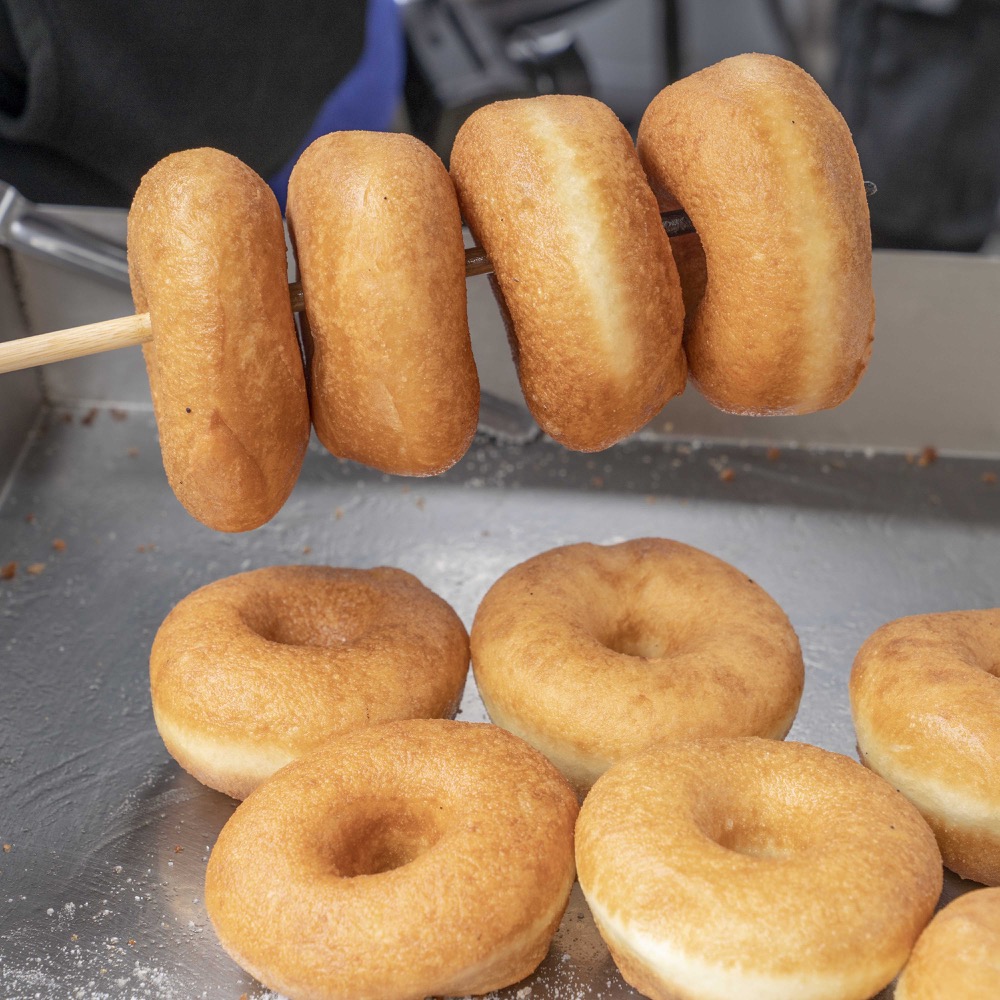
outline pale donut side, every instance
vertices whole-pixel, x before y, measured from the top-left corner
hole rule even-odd
[[[284,233],[276,198],[261,178],[232,155],[213,149],[196,149],[169,155],[143,177],[128,216],[128,262],[136,312],[149,312],[153,340],[143,347],[167,478],[181,504],[203,524],[220,531],[247,531],[264,524],[280,509],[296,482],[309,437],[309,414],[302,360],[289,301]]]
[[[627,132],[608,107],[585,96],[553,95],[494,103],[478,110],[460,128],[449,162],[464,217],[478,243],[488,252],[494,268],[494,289],[502,306],[525,400],[544,431],[570,449],[600,451],[641,427],[685,386],[686,366],[681,348],[683,305],[676,269],[658,211]]]
[[[850,681],[851,708],[862,761],[895,786],[917,806],[936,833],[946,866],[965,878],[1000,886],[1000,608],[913,616],[891,622],[876,631],[861,648],[855,660]]]
[[[941,1000],[946,997],[959,997],[963,1000],[995,1000],[1000,993],[1000,888],[978,890],[964,894],[939,911],[921,935],[903,972],[899,978],[894,995],[895,1000]]]
[[[340,131],[318,139],[302,154],[289,179],[287,211],[304,293],[312,417],[319,439],[333,453],[394,474],[426,476],[442,472],[461,458],[475,434],[479,408],[479,383],[471,347],[466,310],[465,262],[460,214],[454,187],[440,159],[411,135]]]
[[[685,348],[692,378],[710,402],[728,412],[752,414],[802,414],[836,406],[852,394],[870,358],[874,320],[870,226],[865,187],[857,154],[845,121],[813,79],[793,64],[774,56],[748,54],[731,57],[668,86],[647,107],[638,134],[638,153],[663,210],[684,207],[699,233],[679,259],[688,308]]]
[[[202,783],[241,799],[279,768],[341,731],[401,718],[455,715],[462,694],[469,664],[467,635],[461,621],[448,604],[403,570],[383,567],[367,570],[310,566],[276,566],[246,572],[211,583],[187,596],[174,607],[157,632],[149,661],[154,721],[171,756]]]
[[[577,825],[576,855],[580,882],[600,931],[626,981],[656,1000],[865,1000],[892,980],[933,912],[942,886],[942,867],[933,835],[916,810],[886,783],[846,757],[803,744],[746,738],[667,742],[621,762],[599,779],[584,802]]]
[[[491,725],[413,719],[344,734],[282,770],[250,795],[224,827],[211,854],[206,875],[205,903],[221,944],[236,961],[269,988],[301,1000],[421,1000],[427,996],[479,995],[520,981],[539,965],[564,911],[574,879],[573,832],[577,811],[575,796],[555,769],[523,742]]]
[[[756,735],[782,739],[791,727],[803,689],[804,667],[796,634],[781,608],[745,574],[712,555],[673,540],[645,538],[607,546],[582,543],[549,550],[510,569],[490,589],[478,608],[471,633],[472,660],[477,685],[491,720],[526,740],[549,757],[581,794],[612,764],[660,740],[699,736]]]

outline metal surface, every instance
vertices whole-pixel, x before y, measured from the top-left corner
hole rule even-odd
[[[23,196],[10,184],[0,181],[0,244],[14,251],[57,263],[61,266],[88,276],[97,276],[115,285],[128,287],[129,282],[125,246],[106,240],[94,233],[43,211]]]
[[[1000,605],[1000,485],[1000,460],[940,459],[925,465],[894,455],[746,448],[635,441],[598,456],[574,455],[542,439],[520,448],[477,442],[460,466],[436,480],[402,480],[336,461],[313,445],[293,497],[273,522],[248,535],[215,534],[190,519],[173,499],[162,473],[152,418],[147,412],[78,409],[54,414],[31,448],[0,511],[0,564],[18,562],[16,578],[0,582],[0,841],[11,846],[0,855],[0,994],[7,1000],[34,998],[256,998],[268,994],[228,960],[218,946],[202,905],[202,883],[208,851],[235,803],[197,784],[171,761],[155,732],[149,703],[147,657],[156,628],[175,601],[205,582],[254,566],[302,562],[357,566],[392,564],[410,570],[455,606],[468,625],[486,588],[511,565],[543,549],[578,540],[607,542],[650,534],[681,539],[730,560],[762,584],[788,612],[802,641],[807,667],[805,694],[791,737],[851,755],[855,751],[845,683],[854,653],[868,634],[888,619],[911,613]],[[545,963],[535,976],[501,995],[560,998],[635,996],[618,976],[577,893]],[[470,678],[460,717],[486,718]],[[969,886],[949,876],[946,898]]]

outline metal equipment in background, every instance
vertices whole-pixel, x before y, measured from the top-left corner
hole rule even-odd
[[[565,16],[594,4],[594,0],[486,0],[474,4],[460,0],[411,0],[401,6],[407,42],[408,64],[405,97],[411,132],[434,149],[447,162],[455,136],[462,123],[478,107],[497,100],[528,97],[546,93],[590,94],[592,89],[588,71],[571,29],[565,25]]]

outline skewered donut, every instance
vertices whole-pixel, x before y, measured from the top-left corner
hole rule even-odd
[[[969,892],[950,903],[936,915],[921,935],[897,984],[893,1000],[940,1000],[949,996],[965,1000],[995,1000],[1000,993],[1000,887]]]
[[[238,574],[204,586],[179,602],[161,625],[151,650],[150,671],[154,720],[168,750],[200,782],[241,799],[273,772],[338,732],[383,721],[424,716],[453,716],[458,707],[468,670],[468,640],[463,624],[448,604],[403,570],[384,567],[364,570],[309,566],[275,566]]]
[[[196,149],[170,155],[145,174],[128,215],[128,260],[135,308],[149,313],[153,339],[144,349],[166,473],[174,492],[190,514],[209,527],[223,531],[246,531],[264,524],[279,510],[295,484],[308,442],[309,416],[302,361],[289,302],[284,234],[277,201],[263,180],[233,156],[213,149]]]
[[[853,391],[869,361],[874,320],[870,225],[864,184],[858,157],[845,122],[813,79],[793,64],[772,56],[749,54],[727,59],[668,86],[650,103],[638,133],[638,153],[663,210],[684,207],[698,232],[678,254],[688,311],[684,344],[692,378],[711,403],[730,412],[753,414],[802,414],[839,405]]]
[[[521,980],[539,965],[565,909],[574,879],[573,830],[578,808],[570,788],[543,757],[509,734],[485,724],[417,720],[374,727],[343,735],[279,772],[240,806],[223,829],[211,854],[206,874],[205,905],[222,945],[239,964],[270,988],[300,1000],[421,1000],[425,997],[479,995]]]
[[[582,794],[610,765],[659,741],[686,737],[756,735],[782,739],[791,727],[803,688],[803,661],[796,635],[783,611],[761,588],[734,567],[693,547],[662,539],[645,538],[608,546],[579,544],[553,549],[512,568],[491,587],[477,611],[470,637],[476,683],[492,720],[544,752]]]
[[[476,430],[479,405],[479,383],[471,348],[466,311],[465,260],[458,203],[449,175],[433,151],[408,135],[342,131],[319,138],[300,156],[289,181],[287,211],[304,292],[312,417],[319,439],[333,453],[395,474],[430,475],[444,471],[464,455]]]
[[[872,635],[857,653],[850,680],[851,708],[862,762],[895,786],[915,804],[935,832],[946,866],[965,878],[1000,886],[1000,608],[913,616],[888,623]]]
[[[554,95],[492,104],[476,111],[460,128],[451,156],[451,169],[466,222],[494,263],[494,289],[503,311],[526,402],[542,429],[565,446],[582,451],[602,450],[641,427],[685,386],[686,370],[680,345],[683,311],[679,281],[654,198],[644,178],[628,133],[609,109],[591,98]]]
[[[579,880],[598,927],[625,979],[653,1000],[866,1000],[893,979],[932,913],[942,887],[941,860],[930,829],[904,797],[849,758],[803,744],[748,738],[666,742],[615,766],[599,779],[583,804],[575,832]]]

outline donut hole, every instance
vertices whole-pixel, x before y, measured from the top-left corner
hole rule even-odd
[[[612,635],[603,643],[611,650],[623,655],[644,659],[661,659],[667,656],[672,647],[672,643],[669,637],[658,636],[647,633],[643,634],[637,634],[625,632]]]
[[[796,843],[790,838],[788,818],[782,810],[766,812],[758,807],[748,809],[738,802],[718,803],[699,818],[698,824],[704,835],[723,849],[752,858],[786,860],[804,846]]]
[[[430,850],[441,838],[443,831],[440,817],[444,811],[437,805],[406,802],[380,802],[376,803],[358,803],[345,814],[337,816],[337,831],[329,847],[329,861],[340,876],[349,878],[382,874],[404,867]]]
[[[723,849],[751,857],[784,860],[792,855],[786,844],[781,844],[777,830],[762,826],[740,825],[730,819],[723,826],[715,840]]]
[[[655,660],[667,658],[688,650],[695,644],[696,640],[690,629],[675,621],[664,621],[662,617],[654,618],[637,618],[633,616],[615,622],[598,640],[609,649],[619,654],[640,659]]]
[[[374,600],[363,592],[359,595],[340,594],[330,595],[328,591],[321,597],[300,592],[290,595],[281,595],[244,610],[242,616],[245,625],[253,632],[269,642],[298,647],[334,648],[355,643],[372,628],[377,619],[377,608]]]

